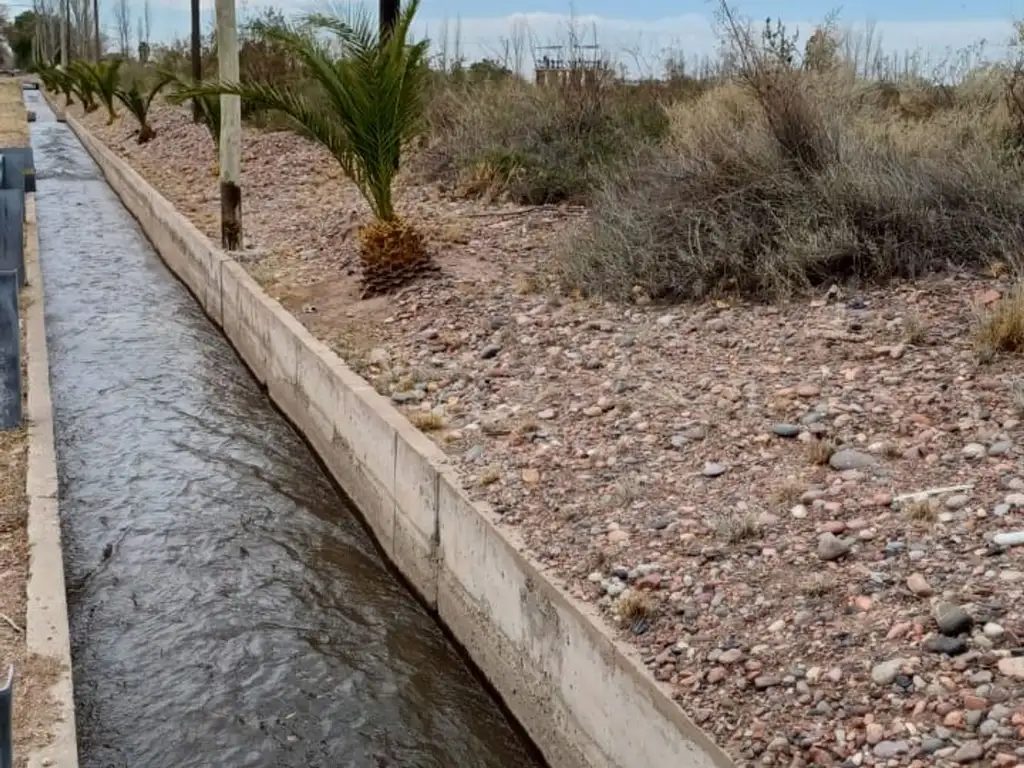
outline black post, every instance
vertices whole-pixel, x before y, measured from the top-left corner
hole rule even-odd
[[[382,41],[389,35],[391,30],[397,22],[400,12],[400,0],[379,0],[379,27],[380,37]]]
[[[192,77],[195,82],[203,80],[202,63],[200,11],[200,0],[191,0],[191,61]],[[192,99],[192,114],[194,123],[201,122],[203,115],[199,100]]]
[[[0,690],[0,768],[13,768],[13,727],[12,729],[14,668],[12,664],[8,670],[8,676],[5,684]]]
[[[383,46],[390,35],[398,20],[400,12],[400,0],[379,0],[379,35],[381,46]],[[396,170],[400,167],[400,154],[396,153],[394,161],[394,166]]]

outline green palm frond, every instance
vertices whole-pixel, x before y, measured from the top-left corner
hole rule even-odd
[[[181,104],[188,100],[193,100],[198,104],[203,123],[210,134],[215,146],[219,147],[221,115],[219,94],[211,92],[195,93],[197,88],[200,84],[182,79],[172,72],[160,70],[161,76],[169,78],[169,83],[172,89],[170,99],[173,103]]]
[[[97,62],[87,67],[97,96],[108,111],[108,124],[113,122],[116,118],[116,93],[119,86],[119,72],[124,61],[118,57]]]
[[[91,69],[87,63],[80,61],[75,61],[70,63],[65,71],[70,89],[81,101],[87,113],[94,111],[98,106],[95,99],[96,91]]]
[[[266,27],[261,31],[304,66],[318,91],[311,95],[295,87],[256,83],[206,82],[180,90],[180,97],[227,94],[238,96],[253,106],[282,114],[332,153],[344,173],[355,183],[380,221],[395,219],[392,191],[402,149],[423,131],[424,99],[428,78],[426,41],[408,43],[409,31],[419,3],[413,0],[401,15],[393,31],[382,41],[372,20],[364,14],[347,19],[317,15],[307,16],[302,26]],[[320,38],[324,31],[332,34],[336,42],[334,49]]]

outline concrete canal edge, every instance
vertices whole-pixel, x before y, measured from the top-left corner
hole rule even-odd
[[[526,558],[513,534],[497,527],[492,511],[461,488],[444,453],[262,289],[241,266],[214,245],[125,162],[68,115],[68,123],[173,272],[187,285],[282,411],[304,435],[364,517],[386,554],[468,653],[554,768],[725,768],[733,763],[686,715],[646,670],[632,650],[616,641],[593,612],[565,594]]]
[[[26,643],[28,652],[55,659],[61,667],[51,691],[58,708],[56,720],[52,723],[52,740],[28,755],[28,768],[77,768],[78,762],[69,624],[65,586],[59,510],[57,469],[45,323],[45,310],[34,193],[27,193],[25,207],[25,247],[26,285],[23,291],[27,304],[25,311],[26,335],[28,451],[26,487],[28,510],[29,571],[27,584]]]

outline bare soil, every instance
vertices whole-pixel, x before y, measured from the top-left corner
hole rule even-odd
[[[585,215],[582,211],[504,207],[444,199],[438,190],[406,181],[400,196],[401,211],[428,231],[444,275],[384,299],[358,301],[355,231],[368,211],[325,154],[292,134],[247,132],[244,139],[243,204],[247,251],[239,257],[265,288],[444,447],[476,494],[494,504],[527,541],[530,555],[574,595],[598,606],[611,626],[640,650],[653,676],[671,686],[683,708],[742,765],[935,765],[963,763],[1024,767],[1024,563],[1021,550],[996,546],[994,534],[1024,530],[1024,373],[1019,358],[982,355],[971,337],[975,314],[998,303],[1012,286],[1006,277],[953,274],[880,290],[844,288],[777,308],[722,301],[692,307],[618,306],[559,296],[544,276],[558,244]],[[162,106],[154,116],[157,140],[140,148],[126,119],[108,128],[97,113],[85,123],[215,240],[219,207],[212,141],[182,110]],[[959,485],[926,501],[899,501],[900,494]]]

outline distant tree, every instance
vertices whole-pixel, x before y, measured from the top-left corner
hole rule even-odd
[[[3,23],[3,32],[6,37],[14,58],[14,67],[22,69],[29,67],[33,62],[33,43],[36,33],[36,25],[39,20],[35,11],[30,10],[18,14],[12,23]]]

